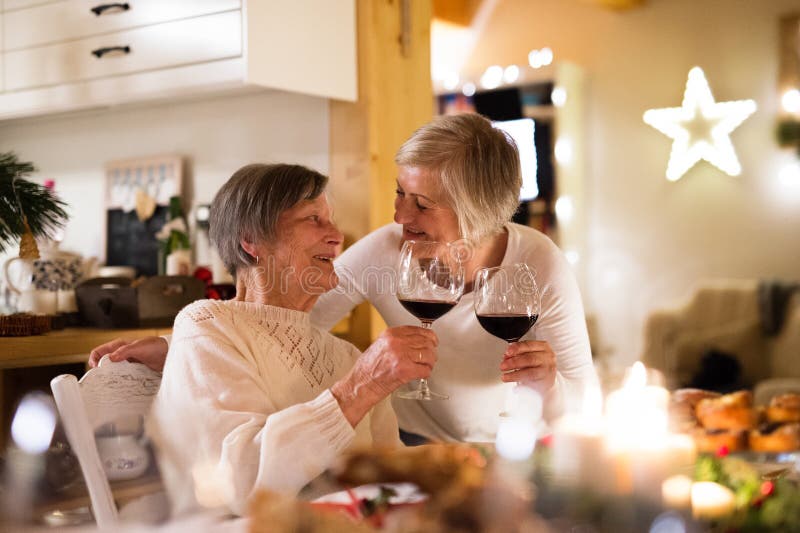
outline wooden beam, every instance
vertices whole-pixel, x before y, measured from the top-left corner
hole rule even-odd
[[[470,26],[475,15],[482,4],[483,0],[433,0],[432,5],[432,14],[433,18],[443,22],[464,26]]]
[[[431,0],[358,0],[357,9],[359,84],[359,100],[355,103],[330,101],[330,154],[331,193],[334,198],[337,221],[347,235],[354,240],[392,220],[396,173],[394,155],[401,144],[415,130],[433,117],[433,92],[430,74],[430,26],[432,10]],[[357,308],[351,320],[351,331],[347,339],[363,349],[385,326],[378,314],[365,305]]]
[[[602,7],[621,11],[644,6],[647,0],[583,0],[586,2],[595,4]]]

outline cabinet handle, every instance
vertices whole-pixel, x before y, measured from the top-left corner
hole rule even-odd
[[[130,54],[131,50],[130,46],[115,46],[99,48],[92,51],[90,53],[98,58],[102,58],[106,54],[119,51],[125,54]]]
[[[101,4],[90,9],[96,16],[100,16],[106,11],[112,9],[117,9],[121,11],[126,11],[130,9],[130,5],[127,3],[109,3],[107,4]]]

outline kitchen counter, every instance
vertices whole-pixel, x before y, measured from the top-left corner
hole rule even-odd
[[[150,336],[158,336],[171,333],[171,328],[106,329],[86,328],[68,328],[63,330],[54,331],[41,335],[18,337],[0,337],[0,370],[12,368],[21,368],[83,362],[88,361],[88,355],[94,347],[119,337],[130,339],[135,339]]]

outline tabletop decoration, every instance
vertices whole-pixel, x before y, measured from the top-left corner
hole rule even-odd
[[[757,109],[756,103],[752,100],[741,100],[716,103],[702,69],[696,66],[690,70],[681,107],[653,109],[644,112],[643,121],[674,140],[666,173],[667,180],[676,181],[701,160],[705,160],[729,175],[734,176],[741,174],[741,167],[729,135]]]
[[[760,474],[758,469],[749,462],[723,450],[717,455],[702,455],[696,463],[695,480],[692,489],[692,504],[694,516],[711,519],[711,531],[766,532],[781,532],[800,531],[800,486],[796,475],[783,474],[774,479],[764,479],[770,476]]]
[[[55,196],[51,190],[42,185],[30,181],[25,178],[37,170],[32,163],[20,161],[14,152],[0,153],[0,253],[10,244],[20,238],[20,257],[32,259],[39,258],[34,237],[48,236],[57,229],[63,226],[68,217],[65,210],[66,204]]]
[[[599,390],[587,391],[582,409],[577,413],[569,413],[555,423],[553,435],[553,456],[552,469],[555,481],[568,486],[577,484],[582,487],[623,496],[635,493],[654,502],[660,502],[662,482],[672,475],[690,472],[696,454],[694,444],[690,438],[684,435],[671,433],[668,426],[668,411],[669,393],[662,385],[660,375],[638,362],[628,370],[622,387],[609,393],[603,410]]]

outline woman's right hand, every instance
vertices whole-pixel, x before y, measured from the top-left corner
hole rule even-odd
[[[339,403],[346,417],[354,427],[371,408],[401,386],[412,380],[429,377],[437,358],[436,348],[438,339],[432,330],[414,326],[401,326],[387,329],[364,351],[348,374],[331,388],[332,393]]]
[[[88,363],[90,367],[95,368],[103,356],[108,355],[110,360],[116,362],[126,360],[143,364],[152,369],[159,372],[163,370],[169,345],[165,338],[152,336],[131,341],[119,338],[98,346],[91,351]]]

